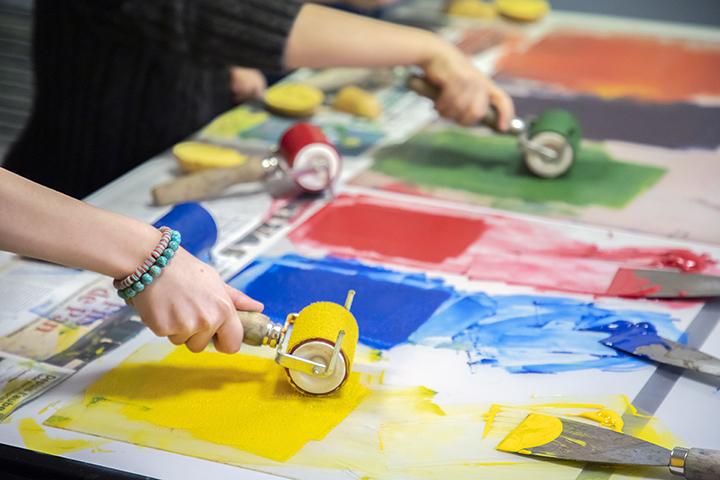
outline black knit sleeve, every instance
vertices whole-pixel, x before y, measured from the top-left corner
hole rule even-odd
[[[302,4],[294,0],[124,0],[113,2],[112,19],[109,18],[108,3],[92,0],[85,5],[93,12],[96,20],[109,20],[114,27],[122,26],[125,33],[141,35],[143,39],[172,52],[189,55],[202,62],[207,63],[253,67],[268,71],[282,71],[283,53],[290,30]],[[105,3],[105,10],[101,13],[97,5]]]

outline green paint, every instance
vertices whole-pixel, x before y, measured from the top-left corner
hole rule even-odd
[[[577,206],[597,205],[617,209],[624,207],[639,193],[653,186],[664,175],[665,169],[615,160],[599,147],[586,145],[582,148],[573,168],[566,176],[552,180],[541,179],[533,176],[526,170],[515,138],[508,136],[479,136],[457,128],[435,131],[423,132],[413,137],[405,143],[384,148],[376,152],[374,170],[410,184],[426,187],[453,189],[497,199],[515,199],[536,203],[551,203],[556,202]]]

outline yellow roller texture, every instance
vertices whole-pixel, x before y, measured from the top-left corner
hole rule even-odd
[[[183,142],[174,146],[172,151],[182,170],[188,173],[213,168],[228,168],[240,165],[246,161],[247,157],[236,150],[206,143],[198,142]]]
[[[339,331],[344,329],[345,333],[341,350],[345,357],[347,364],[347,372],[350,373],[359,337],[359,331],[357,323],[352,313],[341,305],[331,302],[316,302],[305,307],[298,315],[294,322],[287,345],[287,351],[292,352],[294,347],[308,340],[320,339],[328,341],[334,345]]]
[[[494,18],[497,14],[497,8],[495,4],[479,0],[454,0],[446,6],[446,13],[450,15],[471,18]]]
[[[515,20],[529,22],[538,20],[548,13],[550,6],[546,0],[497,0],[496,5],[499,13],[504,16]]]
[[[270,88],[265,95],[265,103],[268,108],[279,114],[292,117],[304,117],[311,116],[322,103],[324,99],[324,95],[322,91],[314,87],[308,85],[293,83],[281,83]]]
[[[354,86],[346,86],[340,90],[334,99],[332,107],[337,110],[346,112],[357,116],[374,119],[380,116],[382,112],[382,107],[379,100],[374,94]]]

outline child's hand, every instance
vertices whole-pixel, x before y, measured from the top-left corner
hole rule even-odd
[[[217,350],[224,353],[236,353],[241,347],[243,336],[243,327],[236,315],[236,310],[255,311],[262,311],[263,305],[224,283],[213,268],[201,262],[180,247],[173,259],[158,278],[144,291],[133,298],[133,303],[143,321],[156,335],[168,337],[171,342],[177,345],[186,344],[188,349],[194,352],[203,351],[214,336]]]
[[[503,131],[507,130],[514,115],[513,103],[509,95],[495,85],[495,83],[474,66],[469,58],[454,46],[443,41],[436,50],[422,66],[429,81],[441,91],[435,102],[435,107],[442,116],[455,121],[463,125],[470,126],[478,123],[487,111],[489,104],[494,105],[499,113],[499,129]]]

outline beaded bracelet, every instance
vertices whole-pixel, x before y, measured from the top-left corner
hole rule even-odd
[[[158,244],[153,251],[137,269],[133,273],[122,280],[114,280],[113,285],[118,291],[129,287],[140,280],[141,276],[146,273],[149,269],[162,254],[167,247],[171,239],[172,230],[167,227],[161,227],[162,236]]]
[[[135,272],[122,280],[115,280],[113,283],[117,291],[119,297],[126,301],[131,299],[136,295],[141,292],[157,278],[161,275],[163,268],[167,266],[170,260],[174,256],[180,245],[182,240],[181,235],[178,231],[172,230],[166,227],[161,227],[163,236],[158,244],[151,254]]]

